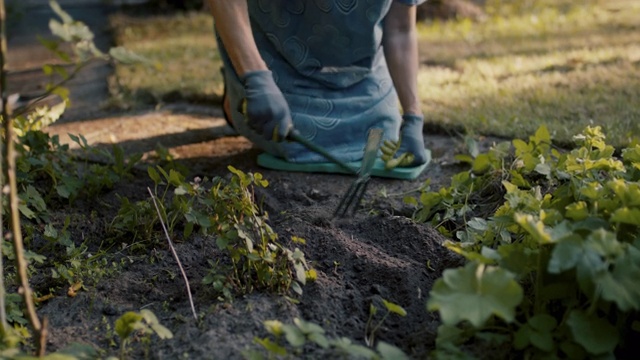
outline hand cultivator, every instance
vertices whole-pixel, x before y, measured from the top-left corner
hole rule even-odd
[[[348,174],[357,175],[357,179],[353,182],[341,200],[333,215],[334,218],[338,216],[353,215],[357,209],[366,191],[376,159],[378,151],[382,142],[384,131],[378,128],[374,128],[369,130],[360,169],[356,171],[353,167],[341,161],[332,155],[325,149],[311,142],[305,138],[295,129],[291,129],[286,139],[292,141],[299,143],[314,152],[321,155],[339,167]],[[246,100],[242,100],[238,110],[246,116]]]
[[[351,185],[346,193],[342,198],[337,208],[334,213],[333,217],[344,216],[348,214],[353,215],[361,201],[362,197],[364,196],[377,155],[382,139],[383,133],[383,129],[370,129],[360,169],[356,172],[352,167],[334,157],[324,149],[310,142],[301,136],[296,130],[292,130],[287,138],[303,145],[309,149],[323,156],[340,167],[348,173],[353,174],[358,176]]]
[[[338,207],[334,213],[334,217],[347,215],[351,206],[351,215],[353,215],[357,209],[365,192],[370,179],[370,175],[376,160],[378,150],[382,141],[383,131],[382,129],[371,129],[368,134],[368,138],[366,143],[361,166],[358,172],[358,177],[351,185],[339,204]]]

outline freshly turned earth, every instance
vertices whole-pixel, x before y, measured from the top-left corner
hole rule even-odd
[[[137,244],[126,242],[107,251],[125,264],[120,273],[86,286],[76,297],[70,298],[62,291],[39,308],[40,316],[48,316],[51,329],[50,349],[60,348],[71,342],[85,342],[111,351],[105,323],[111,324],[127,310],[151,309],[176,336],[170,340],[154,340],[154,345],[147,349],[151,358],[175,359],[186,353],[193,359],[240,359],[242,350],[254,347],[253,338],[267,336],[261,322],[276,319],[289,324],[297,317],[322,325],[330,337],[348,337],[362,344],[371,303],[382,309],[381,298],[393,302],[408,310],[406,318],[391,314],[375,337],[398,346],[414,358],[425,358],[433,347],[438,320],[436,314],[427,313],[425,305],[431,286],[446,268],[460,265],[460,260],[441,245],[445,239],[428,225],[416,223],[410,219],[413,209],[402,202],[403,194],[417,195],[416,190],[429,178],[433,188],[448,184],[451,175],[462,169],[453,163],[453,154],[460,149],[460,142],[451,136],[425,135],[425,143],[433,150],[434,160],[418,180],[408,181],[373,178],[359,210],[353,217],[332,219],[331,214],[355,177],[340,175],[278,172],[258,167],[255,160],[258,153],[246,139],[234,135],[219,116],[219,110],[182,105],[163,109],[78,122],[61,122],[48,129],[66,142],[68,133],[82,133],[92,145],[105,146],[116,143],[129,152],[146,152],[144,159],[152,161],[151,153],[158,143],[163,145],[188,172],[187,179],[231,176],[226,166],[232,165],[245,172],[261,172],[270,183],[266,189],[256,189],[256,200],[269,215],[270,223],[282,243],[291,248],[300,247],[309,263],[318,273],[317,281],[307,284],[297,305],[282,296],[258,293],[236,298],[231,304],[218,300],[212,288],[201,283],[211,268],[210,261],[225,261],[213,238],[195,235],[185,240],[177,239],[177,250],[189,278],[200,320],[193,320],[184,284],[175,261],[159,229],[155,240],[137,239],[145,244],[140,251],[133,250]],[[60,209],[59,221],[69,213],[84,233],[72,235],[92,239],[93,252],[104,237],[119,207],[118,195],[135,201],[147,198],[147,188],[154,185],[145,172],[147,164],[141,164],[134,172],[134,180],[121,183],[97,199],[82,200]],[[311,347],[305,350],[305,358],[324,358],[321,350]],[[143,357],[145,345],[134,342],[133,358]],[[45,292],[48,284],[34,279],[34,288]],[[291,242],[291,235],[307,240],[304,245]]]
[[[49,319],[48,351],[55,351],[75,342],[90,344],[103,351],[102,356],[117,354],[118,341],[113,332],[115,320],[128,310],[150,309],[175,336],[170,340],[153,339],[151,345],[134,338],[129,358],[174,359],[238,359],[244,349],[256,348],[253,338],[267,336],[262,324],[266,319],[290,323],[297,317],[320,324],[330,337],[347,337],[360,344],[364,343],[365,326],[372,303],[382,310],[381,298],[407,309],[407,317],[391,315],[376,334],[376,339],[395,344],[416,359],[425,358],[433,347],[438,320],[437,315],[426,311],[425,303],[433,283],[447,267],[457,266],[460,260],[440,245],[445,239],[428,225],[410,221],[413,209],[402,202],[404,195],[417,195],[416,191],[429,178],[433,189],[448,185],[452,175],[464,169],[454,163],[453,155],[464,150],[460,139],[425,128],[425,144],[432,150],[433,161],[419,179],[406,181],[373,178],[360,209],[353,217],[331,219],[331,215],[354,177],[337,175],[280,172],[259,168],[255,161],[258,151],[224,124],[219,107],[177,104],[133,111],[115,111],[103,106],[109,98],[107,82],[111,69],[108,64],[96,63],[68,85],[72,95],[72,106],[59,121],[47,129],[64,143],[71,142],[67,134],[82,134],[90,145],[110,147],[114,144],[121,146],[127,154],[144,153],[143,162],[135,168],[133,178],[94,198],[77,200],[73,204],[49,203],[50,223],[60,230],[67,216],[71,219],[71,239],[77,244],[86,243],[90,255],[121,264],[113,274],[96,280],[85,278],[83,289],[74,297],[67,296],[66,281],[35,273],[30,282],[39,295],[53,293],[54,297],[39,304],[37,313]],[[176,248],[189,280],[200,320],[193,320],[183,280],[159,227],[153,239],[137,238],[112,239],[111,224],[120,206],[119,197],[126,197],[132,202],[148,199],[147,187],[154,187],[145,168],[155,160],[154,151],[160,147],[167,149],[178,165],[183,166],[188,179],[230,175],[227,167],[231,165],[245,172],[260,172],[271,184],[265,189],[256,190],[256,200],[269,215],[269,222],[283,244],[291,248],[300,247],[309,263],[318,273],[317,281],[307,284],[301,297],[293,296],[295,302],[273,294],[257,293],[236,297],[231,304],[218,299],[211,286],[201,284],[214,262],[226,262],[213,238],[196,235],[184,240],[176,236]],[[41,5],[30,9],[25,21],[12,25],[12,36],[9,40],[9,93],[19,93],[23,102],[40,93],[48,79],[42,75],[41,66],[53,60],[37,41],[37,35],[47,33],[46,24],[52,15],[44,0]],[[67,7],[73,17],[89,24],[96,34],[96,43],[105,45],[110,43],[104,2],[83,0],[83,5]],[[315,347],[305,347],[303,358],[331,358]],[[291,243],[291,235],[305,238],[305,245]],[[496,139],[481,139],[481,146],[486,147]],[[110,265],[96,265],[95,270],[110,269]],[[71,151],[79,151],[77,144],[71,143]],[[56,254],[42,253],[55,260]]]

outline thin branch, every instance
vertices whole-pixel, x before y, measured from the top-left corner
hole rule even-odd
[[[4,271],[3,256],[2,252],[4,236],[3,208],[2,208],[4,193],[4,185],[3,162],[5,161],[0,160],[0,335],[4,340],[6,337],[6,332],[7,320],[5,300]],[[2,103],[2,121],[6,121],[9,117],[9,112],[6,95],[6,87],[5,56],[7,52],[6,40],[5,9],[4,0],[0,0],[0,96]],[[0,149],[2,149],[2,136],[0,136]]]
[[[16,109],[15,117],[21,116],[29,112],[36,105],[41,101],[54,93],[55,89],[57,89],[65,85],[70,81],[85,67],[91,63],[91,61],[86,61],[75,66],[74,71],[65,78],[58,83],[49,87],[49,89],[40,95],[30,101],[29,104],[20,107]],[[62,100],[66,101],[65,99]]]
[[[155,207],[161,224],[168,242],[169,246],[176,261],[184,279],[191,307],[194,317],[197,322],[197,318],[198,319],[193,300],[188,279],[186,273],[183,268],[180,261],[176,251],[173,245],[168,231],[162,216],[158,205],[155,197],[152,192],[150,188],[147,188]]]
[[[10,231],[13,241],[17,271],[17,276],[27,316],[34,333],[34,340],[36,344],[36,355],[41,357],[45,355],[46,334],[37,315],[27,272],[28,263],[24,256],[24,248],[21,230],[16,172],[14,134],[11,110],[7,105],[5,96],[7,83],[5,70],[7,49],[6,41],[5,12],[4,0],[0,0],[0,58],[2,62],[0,66],[0,82],[3,107],[2,112],[5,137],[4,160],[6,164],[4,168],[9,186],[9,199]]]

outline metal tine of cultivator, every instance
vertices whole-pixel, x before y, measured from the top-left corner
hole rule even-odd
[[[370,179],[370,175],[373,168],[382,139],[383,133],[382,129],[376,128],[369,130],[367,141],[361,166],[358,172],[358,177],[350,186],[346,193],[341,200],[334,214],[334,218],[340,216],[344,216],[348,214],[351,207],[350,215],[354,215],[366,191]]]

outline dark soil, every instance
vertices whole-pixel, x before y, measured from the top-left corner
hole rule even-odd
[[[195,235],[185,240],[177,239],[177,251],[189,279],[199,317],[198,322],[193,319],[183,279],[159,227],[151,239],[114,238],[110,225],[119,207],[118,195],[135,201],[147,198],[147,187],[154,185],[146,174],[146,165],[135,171],[132,181],[122,182],[101,196],[58,208],[53,219],[61,223],[66,215],[72,216],[73,240],[88,244],[92,252],[103,250],[103,257],[119,264],[116,271],[95,281],[86,278],[84,289],[75,297],[68,297],[66,286],[37,277],[33,279],[34,288],[42,295],[52,288],[56,296],[40,305],[39,314],[48,318],[50,327],[49,350],[59,349],[73,342],[87,343],[115,355],[117,340],[113,333],[114,321],[128,310],[151,309],[175,335],[171,340],[153,340],[151,345],[134,341],[131,358],[173,359],[239,359],[243,350],[256,347],[253,338],[268,336],[261,322],[276,319],[289,324],[296,317],[322,325],[330,337],[347,337],[362,345],[371,303],[380,308],[382,298],[407,309],[407,317],[389,316],[376,338],[396,345],[416,359],[426,358],[433,348],[438,320],[436,314],[428,313],[425,306],[430,289],[443,270],[460,264],[460,259],[440,245],[446,240],[428,225],[413,222],[410,218],[413,209],[402,202],[403,193],[417,195],[416,190],[429,178],[433,187],[448,185],[450,176],[461,169],[451,163],[459,141],[447,136],[425,136],[435,158],[418,180],[408,181],[373,178],[358,213],[351,217],[332,219],[332,213],[354,178],[344,175],[277,172],[258,167],[255,161],[258,151],[244,138],[231,135],[220,117],[208,115],[178,115],[165,110],[85,122],[64,123],[52,126],[49,132],[61,135],[78,129],[97,146],[115,142],[130,150],[151,151],[153,142],[172,143],[171,152],[188,171],[188,179],[197,176],[229,176],[228,164],[247,172],[260,172],[271,184],[256,192],[256,200],[261,201],[280,242],[291,248],[300,247],[309,263],[318,273],[317,281],[307,284],[297,304],[283,296],[259,293],[236,297],[233,302],[225,302],[202,280],[211,268],[210,261],[224,261],[223,255],[216,247],[214,238]],[[317,348],[307,347],[301,358],[328,358],[332,357]],[[191,129],[160,137],[156,132],[171,129],[172,125]],[[305,239],[304,245],[290,243],[292,234]],[[209,133],[192,124],[209,128]],[[161,124],[151,128],[146,122]]]
[[[193,320],[184,281],[159,227],[151,237],[116,236],[111,226],[120,205],[119,196],[134,201],[148,199],[147,187],[154,186],[143,165],[134,170],[134,177],[95,197],[81,198],[73,203],[48,203],[52,224],[59,230],[67,216],[72,220],[69,229],[73,242],[88,245],[87,258],[107,261],[94,267],[95,276],[85,276],[83,289],[74,297],[67,295],[67,280],[52,278],[49,269],[35,273],[31,280],[38,295],[54,294],[53,298],[39,304],[38,313],[49,322],[48,352],[54,351],[76,342],[88,344],[101,351],[101,356],[116,355],[119,344],[113,330],[115,320],[127,311],[152,310],[175,335],[172,340],[133,341],[129,358],[174,359],[239,359],[243,350],[258,348],[252,339],[267,336],[262,323],[267,319],[291,323],[295,317],[320,324],[330,337],[347,337],[363,345],[365,328],[371,303],[380,308],[382,299],[398,304],[408,311],[406,317],[391,315],[377,333],[377,339],[397,345],[414,359],[427,358],[433,348],[438,319],[424,307],[432,285],[445,269],[459,264],[460,260],[441,246],[445,239],[428,225],[415,223],[410,219],[413,209],[402,202],[403,195],[417,195],[416,191],[428,178],[434,189],[448,184],[452,175],[462,169],[453,162],[453,154],[461,151],[460,142],[449,134],[439,135],[426,128],[425,143],[432,150],[433,161],[419,179],[412,181],[373,178],[359,211],[352,217],[332,219],[331,215],[354,177],[339,175],[277,172],[258,167],[255,160],[258,153],[246,139],[237,136],[226,126],[218,108],[185,104],[176,104],[146,111],[112,114],[99,105],[107,99],[105,71],[101,68],[70,84],[71,93],[83,95],[62,119],[47,130],[69,144],[68,134],[82,134],[92,146],[120,145],[127,154],[142,152],[148,165],[155,149],[162,145],[187,170],[187,178],[229,176],[228,164],[247,172],[261,172],[271,184],[256,193],[256,200],[261,202],[281,243],[291,248],[299,246],[318,275],[317,281],[307,284],[301,297],[292,296],[296,301],[274,294],[254,293],[226,302],[209,286],[201,282],[211,269],[210,262],[225,261],[213,238],[194,235],[187,239],[175,239],[177,251],[188,276],[199,319]],[[14,73],[9,77],[10,88],[23,95],[37,90],[42,78],[24,75],[40,73],[37,64],[25,70],[16,67],[22,58],[47,63],[39,54],[40,45],[34,40],[30,48],[22,52],[19,47],[12,47]],[[29,247],[53,261],[65,258],[62,248],[43,248],[47,243],[35,238]],[[337,357],[311,346],[294,358],[333,358]],[[103,11],[79,7],[73,18],[104,19]],[[290,244],[291,235],[305,238],[306,245]],[[28,23],[21,28],[32,38]],[[51,17],[50,13],[42,12],[43,20]],[[107,42],[108,35],[97,32]],[[484,146],[494,140],[484,139]]]

